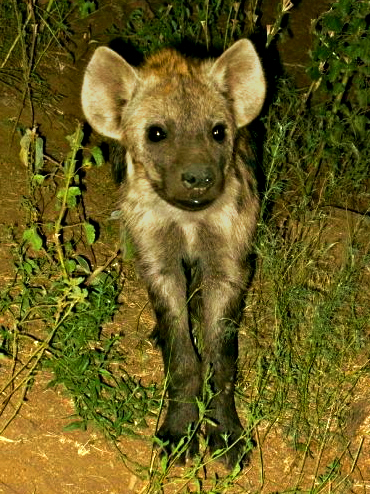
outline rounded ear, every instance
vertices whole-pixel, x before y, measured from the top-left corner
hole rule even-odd
[[[86,69],[82,87],[81,101],[83,110],[87,120],[94,130],[107,137],[115,139],[119,139],[122,134],[121,123],[124,112],[124,107],[131,98],[136,85],[140,81],[137,72],[122,57],[112,50],[106,47],[99,47],[95,52]]]
[[[217,59],[211,69],[211,77],[223,92],[227,93],[231,98],[233,102],[233,108],[236,119],[237,127],[241,127],[249,123],[258,115],[262,108],[265,97],[266,85],[261,63],[252,43],[246,39],[241,39],[234,44]]]

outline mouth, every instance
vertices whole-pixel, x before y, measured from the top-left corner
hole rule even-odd
[[[220,191],[214,188],[212,191],[202,190],[199,189],[196,191],[193,190],[191,194],[187,194],[182,190],[180,190],[180,194],[176,192],[171,194],[166,193],[168,192],[159,187],[155,187],[154,189],[159,196],[168,203],[180,209],[188,211],[200,211],[206,209],[211,206],[214,201],[220,196]]]
[[[191,199],[187,200],[174,200],[170,202],[175,206],[185,210],[192,211],[197,211],[205,209],[209,207],[214,201],[214,199]]]

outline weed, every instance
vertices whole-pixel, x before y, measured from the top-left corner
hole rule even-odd
[[[326,194],[335,196],[335,188],[346,190],[349,186],[357,194],[366,194],[368,173],[369,149],[367,138],[370,128],[368,113],[370,94],[368,82],[369,78],[369,55],[370,51],[368,10],[365,2],[355,2],[342,0],[333,4],[332,8],[318,19],[314,26],[314,41],[311,56],[312,61],[308,71],[313,80],[309,91],[320,91],[326,94],[325,104],[321,106],[317,112],[318,125],[325,135],[325,139],[318,147],[314,164],[317,169],[323,165],[326,169],[326,173],[330,176]]]
[[[68,46],[70,39],[69,19],[77,8],[79,17],[85,17],[95,10],[95,1],[78,0],[72,4],[69,0],[49,0],[48,2],[28,1],[4,0],[0,5],[0,35],[3,42],[0,48],[0,83],[9,89],[17,91],[23,95],[15,128],[26,105],[30,108],[32,117],[31,126],[34,126],[34,103],[45,107],[61,99],[58,95],[52,92],[45,78],[45,71],[53,67],[54,59],[49,58],[49,52],[58,47],[69,57],[73,58]]]
[[[44,174],[39,157],[42,142],[34,130],[28,130],[22,140],[22,156],[28,166],[30,187],[28,227],[14,252],[16,273],[14,281],[2,294],[2,308],[8,322],[2,329],[1,353],[12,361],[9,376],[2,389],[3,397],[3,413],[10,400],[17,398],[15,410],[4,422],[0,431],[5,429],[18,412],[32,380],[40,367],[53,371],[54,377],[49,386],[63,385],[73,399],[78,419],[67,426],[67,430],[86,428],[89,421],[93,421],[111,438],[116,439],[123,434],[135,434],[138,427],[145,425],[145,418],[158,408],[158,402],[155,398],[155,386],[144,387],[124,370],[125,357],[120,348],[121,335],[117,334],[107,334],[102,331],[104,323],[111,320],[117,308],[117,298],[120,286],[120,275],[116,270],[103,271],[99,268],[92,272],[90,261],[74,249],[73,231],[77,232],[78,238],[85,238],[87,244],[94,243],[95,229],[87,220],[74,222],[74,213],[79,209],[81,190],[79,183],[80,162],[79,156],[83,134],[79,126],[75,133],[68,138],[72,150],[61,167],[51,175],[60,174],[55,192],[57,217],[50,223],[43,225],[35,198],[51,177]],[[90,165],[93,160],[92,156],[84,160],[82,166]],[[95,149],[94,154],[99,164],[101,156]]]
[[[219,50],[224,49],[241,36],[246,19],[246,15],[240,10],[240,3],[236,2],[218,0],[217,2],[201,1],[184,3],[180,2],[174,2],[155,11],[153,17],[148,17],[142,9],[138,9],[132,12],[128,21],[126,29],[119,33],[124,39],[128,39],[144,54],[150,53],[166,45],[177,46],[183,46],[189,43],[193,45],[205,45],[207,50],[211,48]]]
[[[326,92],[326,97],[309,107],[307,94],[297,93],[286,81],[281,81],[274,101],[264,119],[266,134],[264,154],[265,190],[263,198],[262,217],[257,240],[258,264],[256,276],[249,298],[246,326],[248,343],[246,361],[253,363],[242,370],[248,377],[248,385],[241,379],[241,384],[251,391],[247,399],[248,417],[257,425],[267,419],[269,423],[260,441],[263,445],[275,423],[289,437],[295,449],[304,451],[302,472],[311,454],[317,458],[311,492],[319,492],[328,484],[334,489],[348,488],[349,477],[340,470],[348,453],[344,430],[352,397],[361,387],[369,372],[368,360],[360,357],[368,351],[369,311],[361,294],[364,289],[364,277],[369,261],[369,244],[367,239],[369,202],[367,172],[369,157],[364,131],[370,124],[363,105],[367,77],[366,72],[368,22],[363,3],[341,1],[336,3],[314,26],[315,41],[309,73],[316,77],[310,90]],[[336,458],[323,470],[323,456],[334,444],[343,449],[340,457]],[[343,221],[338,232],[333,225],[338,217]],[[299,474],[295,489],[300,487],[302,478]],[[362,124],[353,124],[358,115]],[[341,87],[333,85],[339,79]],[[249,331],[254,327],[254,339]],[[339,140],[335,136],[340,129]]]

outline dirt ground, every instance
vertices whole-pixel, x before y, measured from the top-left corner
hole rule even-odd
[[[124,494],[144,492],[146,484],[129,464],[122,462],[114,446],[94,430],[62,432],[74,412],[72,404],[61,389],[46,389],[50,376],[44,374],[38,378],[18,416],[0,438],[0,494]],[[65,54],[59,52],[50,57],[49,72],[45,75],[55,91],[64,96],[57,104],[35,108],[39,132],[44,136],[47,154],[59,160],[69,150],[65,136],[73,133],[77,121],[81,121],[80,89],[83,70],[96,45],[109,42],[109,36],[104,32],[113,22],[124,25],[128,10],[146,4],[144,0],[118,3],[100,2],[101,8],[87,19],[76,21],[72,27],[76,61],[72,63]],[[5,285],[12,275],[10,251],[11,245],[4,232],[9,225],[21,226],[24,220],[20,202],[26,191],[26,172],[19,159],[19,136],[11,137],[13,126],[20,109],[20,97],[11,90],[2,88],[0,95],[0,283]],[[307,82],[304,70],[307,61],[310,42],[310,21],[331,4],[329,0],[302,0],[290,14],[289,29],[284,42],[279,45],[281,61],[301,86]],[[300,465],[296,453],[286,442],[277,427],[276,432],[264,446],[265,480],[262,492],[267,493],[279,492],[292,485],[292,481],[298,474]],[[353,434],[353,457],[362,440],[362,462],[355,471],[355,486],[351,492],[370,492],[370,391],[364,386],[364,392],[354,405]],[[104,165],[102,169],[89,171],[86,177],[86,204],[88,217],[98,222],[107,222],[118,197],[117,186],[112,182],[109,165]],[[147,306],[141,318],[140,331],[128,336],[128,345],[144,345],[147,362],[131,363],[134,372],[144,378],[150,376],[162,380],[162,365],[159,353],[147,339],[153,323]],[[135,327],[137,318],[147,302],[147,295],[141,284],[132,277],[125,284],[122,296],[122,306],[113,323],[130,335],[130,328]],[[140,440],[122,437],[120,448],[129,459],[143,465],[149,465],[151,452],[151,437],[155,424],[154,418]],[[256,454],[238,482],[246,492],[256,492],[261,486],[259,459]],[[115,251],[118,234],[113,225],[112,237],[98,240],[96,248],[101,254],[103,261]],[[262,21],[268,25],[273,19],[277,1],[273,0]],[[315,461],[308,458],[306,470],[314,475]],[[29,126],[29,115],[26,109],[20,117],[25,126]],[[182,484],[174,484],[167,492],[175,492]]]

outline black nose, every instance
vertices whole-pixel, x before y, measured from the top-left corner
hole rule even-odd
[[[211,168],[195,166],[190,168],[186,171],[182,173],[181,178],[183,184],[185,188],[190,189],[208,189],[214,184],[215,180],[215,176]]]

